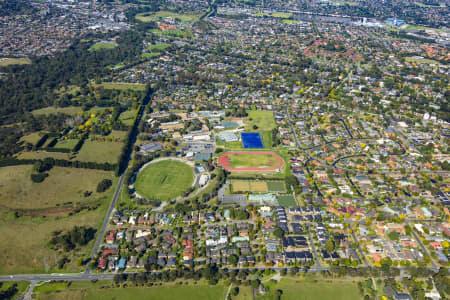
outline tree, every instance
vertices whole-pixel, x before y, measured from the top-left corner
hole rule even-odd
[[[112,181],[109,179],[103,179],[97,186],[97,192],[100,193],[104,192],[112,186]]]
[[[237,296],[239,293],[239,287],[234,287],[231,291],[231,295],[233,296]]]
[[[237,256],[233,254],[234,255],[230,255],[228,258],[228,261],[231,263],[229,264],[236,265],[238,261],[238,257]]]
[[[281,299],[281,297],[283,293],[283,291],[281,289],[277,289],[275,293],[275,295],[277,299]]]
[[[325,249],[330,253],[334,251],[335,249],[335,244],[334,239],[331,238],[327,240],[325,245]]]
[[[399,239],[399,233],[394,231],[390,232],[389,231],[388,236],[389,238],[394,241],[398,241]]]
[[[259,279],[255,279],[251,281],[251,286],[255,289],[257,289],[258,288],[260,284],[260,280]]]
[[[276,237],[280,239],[284,236],[284,232],[277,226],[273,233]]]

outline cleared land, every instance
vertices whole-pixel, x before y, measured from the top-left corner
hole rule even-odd
[[[358,300],[362,298],[360,294],[356,283],[349,281],[337,281],[315,280],[317,281],[287,278],[281,280],[280,283],[275,284],[271,282],[268,285],[270,286],[269,291],[266,295],[258,297],[257,299],[274,299],[274,292],[278,289],[283,290],[282,299],[293,300],[303,299],[324,300]]]
[[[146,87],[146,85],[144,84],[134,83],[130,83],[110,82],[105,82],[103,83],[93,85],[96,87],[101,87],[105,89],[120,90],[124,91],[126,90],[145,91]]]
[[[35,294],[39,300],[42,299],[50,300],[55,299],[70,299],[74,300],[81,299],[85,300],[94,299],[125,299],[123,300],[142,299],[175,300],[179,299],[194,300],[200,299],[205,300],[209,300],[224,299],[227,291],[227,286],[220,284],[211,286],[203,282],[199,282],[195,285],[193,281],[189,281],[189,285],[179,285],[172,283],[166,283],[162,286],[146,287],[110,288],[100,288],[103,286],[110,286],[113,281],[100,281],[96,283],[86,282],[74,282],[67,288],[67,283],[61,284],[62,283],[48,284],[35,288]]]
[[[283,196],[277,196],[277,200],[278,200],[280,206],[287,207],[292,207],[297,206],[296,202],[293,196],[291,195],[285,195]]]
[[[90,202],[102,195],[95,192],[97,185],[101,180],[108,178],[112,180],[113,176],[112,172],[97,170],[55,167],[48,171],[49,175],[42,183],[32,183],[30,176],[33,166],[31,165],[4,167],[0,168],[0,207],[7,209],[36,209],[51,208],[68,202],[77,203],[83,203]],[[84,191],[89,191],[93,194],[88,197],[84,197]]]
[[[248,119],[250,123],[248,127],[249,130],[253,130],[253,126],[255,125],[259,128],[257,130],[267,131],[271,130],[276,127],[276,124],[273,113],[272,111],[271,111],[250,110],[252,111],[248,111]]]
[[[112,49],[117,47],[118,45],[116,43],[106,42],[99,42],[97,43],[96,43],[89,48],[90,51],[96,51],[106,49]]]
[[[62,113],[70,115],[76,115],[77,113],[82,111],[82,107],[70,106],[68,107],[61,108],[59,107],[48,107],[40,109],[34,110],[32,112],[33,115],[37,116],[42,115],[53,114]]]
[[[160,12],[152,13],[141,13],[136,15],[136,19],[142,22],[150,22],[156,20],[160,18],[167,18],[165,17],[177,18],[184,22],[193,23],[199,20],[200,14],[180,14],[168,11],[158,11]]]
[[[30,59],[26,58],[0,58],[0,67],[2,67],[12,65],[20,65],[29,64],[31,63]]]
[[[268,189],[267,182],[263,181],[255,181],[237,180],[233,180],[232,183],[232,191],[235,192],[268,192]]]
[[[192,168],[188,165],[182,162],[173,160],[163,160],[150,164],[139,173],[136,180],[135,185],[136,190],[140,195],[149,199],[156,199],[162,201],[166,201],[174,199],[190,188],[194,179],[194,174]]]
[[[123,144],[119,142],[103,142],[86,140],[76,157],[76,160],[83,161],[103,163],[109,163],[113,164],[118,162],[118,158],[123,146]]]
[[[0,211],[0,235],[5,243],[0,243],[0,274],[21,274],[53,272],[61,272],[57,267],[57,261],[65,255],[71,260],[63,269],[67,272],[80,272],[84,267],[78,265],[78,260],[89,256],[89,252],[95,242],[93,240],[85,247],[70,253],[64,252],[56,252],[46,246],[54,231],[59,230],[67,231],[77,225],[90,226],[99,229],[117,184],[117,178],[114,178],[112,187],[100,197],[97,198],[100,205],[97,209],[81,211],[70,216],[48,217],[30,217],[24,216],[16,218],[12,212]],[[60,191],[59,193],[62,203],[69,194],[64,187],[59,187]],[[85,173],[80,177],[89,178],[89,173]]]

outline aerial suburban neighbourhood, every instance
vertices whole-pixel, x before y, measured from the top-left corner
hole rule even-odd
[[[0,237],[0,299],[411,299],[450,299],[450,72],[449,2],[442,0],[404,1],[264,0],[154,1],[142,0],[0,0]]]

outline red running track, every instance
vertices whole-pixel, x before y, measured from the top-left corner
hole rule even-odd
[[[261,152],[257,151],[253,152],[239,151],[241,152],[228,152],[224,154],[221,155],[218,159],[218,164],[220,165],[226,170],[230,172],[239,171],[274,171],[281,168],[283,166],[284,162],[282,158],[280,156],[273,152]],[[268,167],[258,167],[236,168],[231,168],[230,166],[230,162],[229,155],[233,154],[267,154],[271,155],[276,158],[279,162],[280,163],[276,166],[267,168]]]

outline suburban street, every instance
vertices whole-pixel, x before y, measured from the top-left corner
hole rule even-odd
[[[98,251],[99,248],[103,240],[103,238],[107,229],[110,218],[112,213],[115,208],[118,199],[120,194],[121,189],[125,175],[125,171],[121,176],[120,178],[114,195],[107,213],[104,220],[102,227],[97,237],[96,243],[95,244],[91,252],[91,255],[85,271],[85,275],[90,273],[90,263]]]

